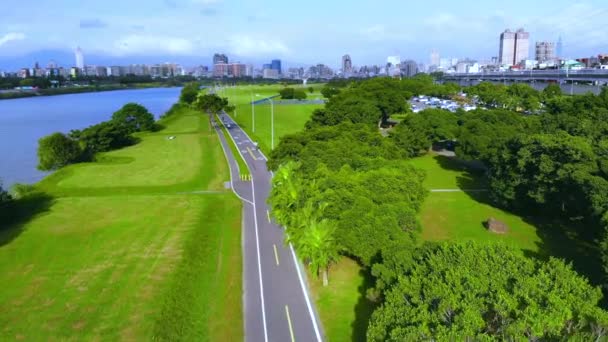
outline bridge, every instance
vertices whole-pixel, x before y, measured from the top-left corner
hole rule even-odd
[[[494,72],[470,73],[459,73],[443,74],[443,81],[473,82],[478,81],[511,82],[516,81],[531,82],[535,81],[544,82],[569,83],[576,82],[587,82],[595,84],[604,84],[608,83],[608,69],[593,69],[571,70],[562,70],[555,69],[551,70],[534,70],[516,71]]]

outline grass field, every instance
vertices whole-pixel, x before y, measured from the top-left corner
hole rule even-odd
[[[241,230],[240,203],[232,193],[222,189],[221,184],[229,179],[226,164],[214,132],[209,129],[207,120],[193,111],[186,110],[165,122],[165,131],[141,135],[140,144],[102,155],[104,162],[73,165],[50,176],[37,187],[46,193],[45,203],[30,206],[38,211],[8,226],[0,225],[0,281],[4,289],[0,293],[0,340],[242,340]],[[199,190],[216,190],[209,194],[189,193]],[[170,141],[166,139],[167,134],[177,134],[177,139]]]
[[[238,86],[240,87],[226,88],[221,94],[229,99],[230,103],[235,105],[236,113],[229,113],[251,137],[258,142],[263,152],[269,153],[271,149],[271,108],[269,103],[256,104],[254,108],[255,112],[255,133],[252,117],[251,101],[253,96],[254,102],[264,98],[277,95],[282,86]],[[304,128],[304,125],[314,110],[323,107],[323,105],[313,104],[275,104],[274,109],[275,147],[278,145],[280,137],[289,134],[297,132]],[[314,94],[308,98],[317,98],[321,95]],[[319,88],[319,84],[314,86]]]

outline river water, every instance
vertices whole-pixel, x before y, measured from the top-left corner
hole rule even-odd
[[[0,178],[6,189],[15,183],[34,183],[40,180],[47,174],[36,169],[37,161],[36,154],[38,139],[54,132],[62,132],[66,133],[73,129],[80,129],[110,119],[112,114],[119,109],[126,103],[133,102],[141,104],[157,117],[167,111],[178,99],[181,88],[152,88],[150,89],[123,90],[103,92],[36,97],[8,100],[0,100]]]

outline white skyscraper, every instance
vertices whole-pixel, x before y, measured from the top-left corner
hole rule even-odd
[[[440,64],[440,56],[438,52],[439,51],[433,50],[431,51],[430,60],[430,66],[439,66]]]
[[[518,29],[515,33],[507,29],[500,36],[499,61],[500,64],[510,66],[515,65],[529,58],[529,33],[524,31],[524,29]]]
[[[76,51],[75,52],[76,63],[76,67],[81,70],[85,69],[84,68],[84,58],[83,53],[80,47],[77,47]]]

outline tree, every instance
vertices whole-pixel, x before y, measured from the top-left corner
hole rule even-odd
[[[293,88],[287,87],[280,90],[279,93],[281,97],[281,99],[294,99],[295,93],[295,89]]]
[[[153,116],[144,106],[134,103],[128,103],[112,115],[112,121],[117,124],[124,125],[131,133],[145,131],[153,130],[155,121]]]
[[[73,130],[69,135],[72,139],[78,140],[83,150],[88,158],[92,158],[95,153],[109,151],[131,145],[135,143],[135,139],[131,136],[129,128],[122,124],[117,123],[114,121],[107,121],[89,127],[82,130]]]
[[[314,275],[322,274],[323,286],[328,286],[328,274],[330,265],[336,261],[339,255],[339,246],[334,235],[335,233],[335,226],[327,220],[320,220],[312,219],[306,223],[307,227],[303,229],[301,236],[294,244],[299,255],[309,266]]]
[[[75,162],[80,158],[82,151],[77,141],[70,138],[62,133],[54,133],[39,140],[38,153],[39,164],[38,165],[38,169],[44,171],[49,171],[56,170],[62,167]]]
[[[9,193],[4,189],[3,188],[1,180],[0,183],[0,206],[3,204],[7,203],[12,199]]]
[[[562,95],[562,91],[560,86],[559,85],[555,83],[551,83],[542,91],[542,95],[545,100],[554,98]]]
[[[295,92],[294,90],[293,98],[299,100],[303,100],[307,98],[307,95],[305,91],[303,90],[296,90]]]
[[[206,94],[200,93],[195,103],[196,108],[204,112],[212,114],[216,114],[220,112],[225,109],[228,105],[228,100],[219,96],[215,94]]]
[[[309,94],[310,92],[311,94],[314,93],[314,87],[310,86],[312,87],[308,87]]]
[[[187,104],[192,104],[196,99],[198,95],[200,88],[200,84],[197,82],[193,82],[185,85],[182,89],[180,97],[180,101]]]
[[[551,258],[548,262],[525,257],[520,251],[501,245],[477,245],[472,243],[446,244],[437,247],[423,248],[416,253],[412,261],[398,261],[398,276],[388,276],[389,286],[384,295],[385,301],[372,315],[367,333],[368,341],[467,340],[571,340],[600,340],[605,336],[608,326],[608,313],[597,306],[602,296],[601,290],[592,286],[561,260]]]

